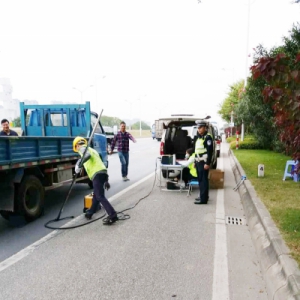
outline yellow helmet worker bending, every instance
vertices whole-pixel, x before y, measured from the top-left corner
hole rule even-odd
[[[77,162],[75,166],[75,170],[76,174],[80,173],[82,167],[83,165],[88,176],[92,182],[94,191],[93,196],[92,205],[90,209],[86,211],[85,217],[90,220],[92,216],[95,213],[99,206],[99,202],[104,208],[108,215],[108,217],[103,220],[103,225],[110,225],[118,220],[117,214],[112,206],[105,196],[105,188],[108,190],[110,187],[108,180],[107,170],[98,152],[92,148],[88,146],[87,140],[85,138],[78,136],[73,141],[73,148],[74,152],[78,152],[81,157]]]

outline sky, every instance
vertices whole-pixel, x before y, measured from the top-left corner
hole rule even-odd
[[[268,49],[281,45],[283,36],[289,36],[289,31],[300,19],[300,4],[292,4],[292,0],[200,0],[97,0],[42,0],[11,0],[1,2],[0,21],[0,78],[9,78],[13,88],[13,98],[21,101],[36,100],[43,105],[52,101],[71,102],[76,103],[90,101],[92,109],[97,112],[103,111],[103,115],[127,119],[135,118],[152,123],[157,119],[175,113],[190,113],[203,116],[210,115],[221,124],[223,122],[217,112],[228,93],[230,84],[245,79],[249,72],[249,67],[252,63],[253,49],[260,44]]]

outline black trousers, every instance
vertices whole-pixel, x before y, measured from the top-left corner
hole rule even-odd
[[[203,161],[201,161],[196,163],[197,176],[200,190],[200,197],[201,201],[206,202],[208,201],[209,187],[209,183],[208,178],[209,170],[205,170],[204,167],[205,162]]]
[[[186,184],[191,180],[193,179],[197,179],[197,177],[192,176],[190,172],[190,170],[187,166],[186,168],[184,168],[182,172],[183,172],[182,175],[182,179],[185,183]]]
[[[104,184],[107,180],[108,176],[104,173],[97,173],[93,180],[94,196],[93,194],[92,204],[91,208],[87,211],[87,214],[94,214],[97,210],[99,206],[99,202],[101,203],[108,215],[112,217],[116,216],[116,212],[110,203],[106,198],[105,195]]]

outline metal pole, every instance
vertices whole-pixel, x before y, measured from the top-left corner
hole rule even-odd
[[[141,98],[140,100],[140,138],[142,135],[141,129],[142,131],[141,126]]]
[[[249,53],[248,52],[249,44],[249,40],[250,22],[250,0],[248,0],[248,6],[247,23],[247,29],[246,46],[246,65],[245,72],[244,89],[245,89],[247,84],[247,80],[248,70],[248,57]],[[244,123],[242,119],[241,134],[241,141],[245,140],[244,139]]]

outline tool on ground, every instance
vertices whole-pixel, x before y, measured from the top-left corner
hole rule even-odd
[[[247,176],[243,175],[242,174],[241,179],[233,189],[235,191],[237,191],[239,187],[240,187],[243,182],[244,184],[245,179],[246,181],[246,177]]]

